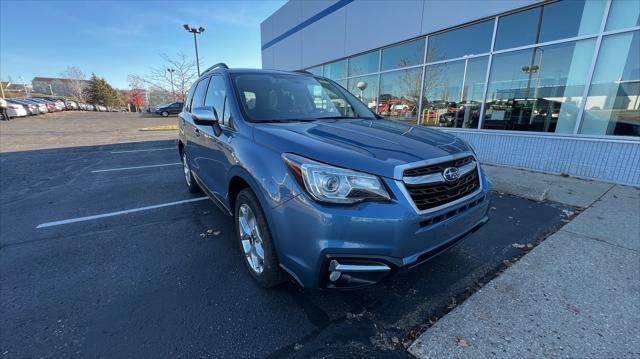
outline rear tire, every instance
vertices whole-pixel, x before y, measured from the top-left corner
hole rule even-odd
[[[190,193],[200,193],[202,192],[195,179],[188,163],[187,156],[186,158],[186,153],[183,149],[182,160],[183,166],[183,170],[187,186]]]
[[[244,262],[251,275],[257,282],[261,286],[267,288],[273,287],[287,280],[287,276],[280,267],[276,252],[265,216],[257,198],[251,189],[246,188],[237,195],[235,203],[234,217],[238,241],[241,252],[244,258]]]

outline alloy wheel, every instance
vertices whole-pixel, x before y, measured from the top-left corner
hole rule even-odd
[[[186,154],[183,154],[182,163],[183,161],[183,169],[186,181],[188,186],[191,186],[191,173],[186,156]]]
[[[239,209],[238,217],[240,238],[245,257],[249,265],[254,272],[258,274],[262,273],[264,269],[264,249],[262,240],[255,215],[249,206],[243,203]]]

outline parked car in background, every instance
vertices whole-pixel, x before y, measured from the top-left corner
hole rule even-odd
[[[16,99],[8,98],[10,99],[6,99],[7,103],[12,104],[18,104],[23,106],[27,112],[27,115],[32,116],[32,115],[36,115],[40,113],[38,106],[32,103],[25,102],[20,100],[21,99]]]
[[[457,243],[487,223],[490,205],[490,184],[472,147],[462,139],[439,130],[381,118],[353,95],[332,80],[307,74],[267,70],[236,70],[220,64],[202,74],[189,91],[184,109],[179,116],[178,153],[182,161],[186,185],[193,192],[201,190],[234,219],[237,244],[248,271],[259,284],[269,288],[291,277],[305,287],[353,288],[377,283],[396,271],[405,270],[428,260]]]
[[[171,115],[179,114],[182,110],[184,103],[182,102],[176,102],[169,104],[156,108],[154,112],[164,117]]]
[[[9,99],[7,99],[7,114],[9,118],[22,117],[27,116],[28,114],[27,109],[22,105],[17,103],[13,103],[9,102]]]
[[[78,108],[77,104],[74,101],[70,100],[63,100],[63,101],[65,105],[66,110],[77,110]]]
[[[26,103],[30,103],[35,105],[38,106],[39,113],[42,114],[47,113],[49,112],[47,107],[45,104],[34,101],[30,98],[26,98],[22,99],[15,99]]]
[[[59,111],[58,107],[56,107],[55,103],[51,101],[46,100],[39,98],[30,98],[30,100],[38,102],[46,105],[49,112],[54,112]]]

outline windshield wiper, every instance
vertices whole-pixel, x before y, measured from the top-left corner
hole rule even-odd
[[[328,116],[326,117],[318,117],[317,119],[321,120],[324,119],[355,119],[360,117],[344,116]]]
[[[259,123],[280,123],[299,122],[311,122],[317,120],[315,119],[268,119],[264,120],[256,121]]]

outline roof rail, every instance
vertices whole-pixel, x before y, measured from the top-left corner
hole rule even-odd
[[[218,63],[206,69],[202,74],[208,73],[209,72],[217,68],[220,68],[229,69],[229,68],[226,64],[221,62],[222,63]]]

